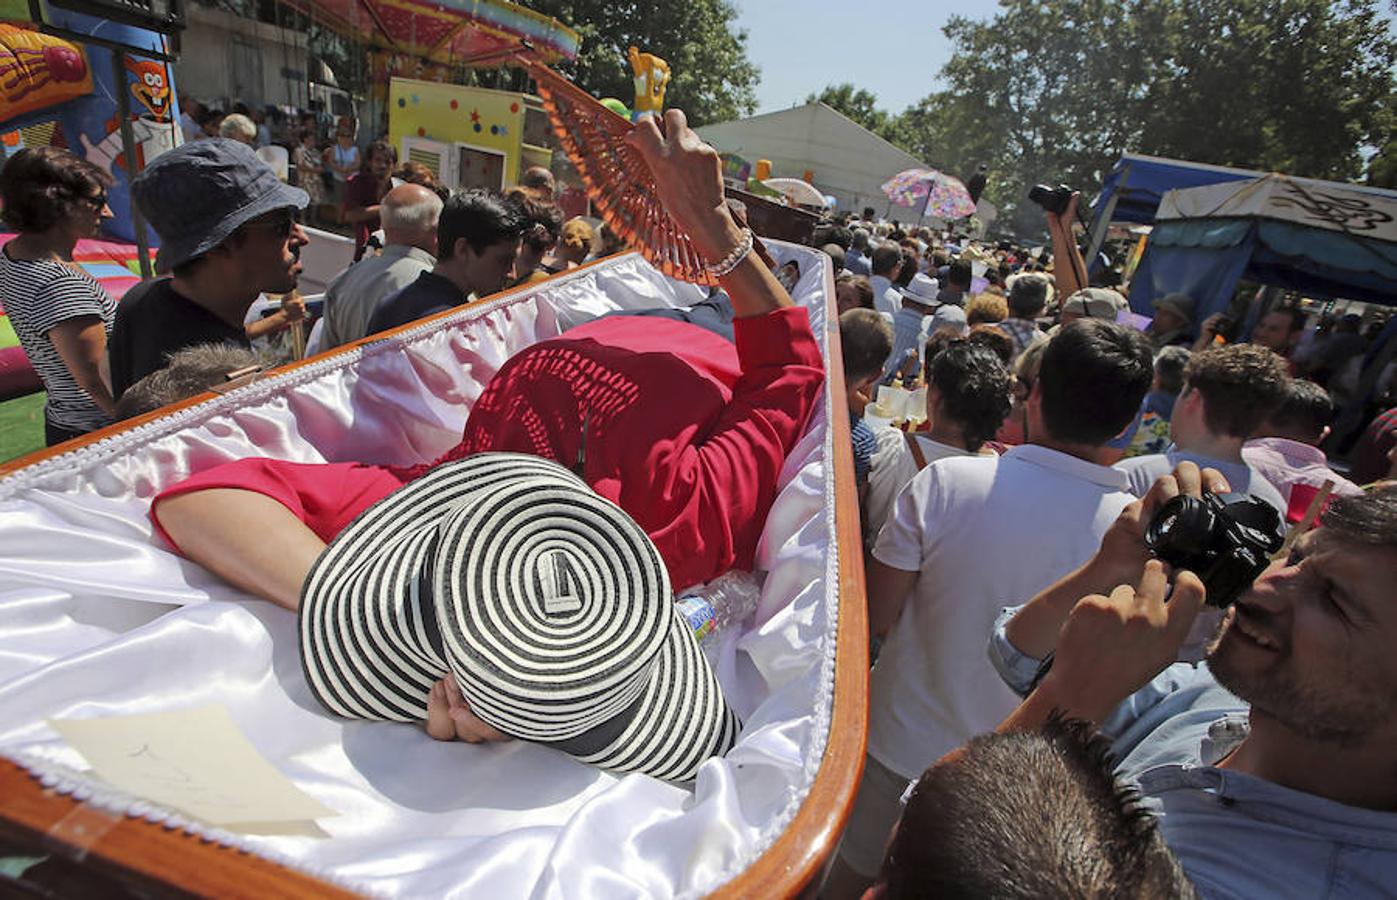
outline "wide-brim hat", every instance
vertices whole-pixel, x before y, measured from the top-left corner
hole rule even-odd
[[[1153,306],[1156,311],[1165,310],[1172,312],[1181,318],[1187,324],[1192,324],[1196,304],[1193,298],[1186,294],[1179,292],[1173,292],[1153,301]]]
[[[701,762],[730,748],[739,726],[687,622],[674,605],[667,570],[649,537],[629,516],[559,464],[526,454],[487,453],[439,466],[370,507],[337,536],[313,566],[303,586],[299,617],[303,666],[312,691],[329,710],[352,719],[424,721],[432,685],[450,671],[475,715],[508,735],[554,747],[601,768],[681,782],[693,779]]]
[[[922,305],[933,306],[938,305],[939,285],[938,281],[922,273],[916,273],[905,287],[900,288],[900,292],[903,298]]]
[[[266,213],[285,208],[304,209],[310,200],[306,191],[281,182],[271,168],[245,143],[216,137],[190,142],[156,156],[132,181],[132,195],[142,215],[160,237],[159,264],[164,269],[171,269],[210,251],[228,239],[238,227]]]

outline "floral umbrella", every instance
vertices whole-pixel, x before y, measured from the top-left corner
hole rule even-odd
[[[922,204],[922,218],[929,215],[943,219],[952,220],[967,217],[975,212],[976,206],[964,184],[959,180],[936,170],[919,168],[914,168],[898,173],[880,187],[893,203],[907,208]]]

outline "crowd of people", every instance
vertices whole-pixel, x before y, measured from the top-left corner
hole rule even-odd
[[[822,223],[810,240],[834,259],[844,377],[866,547],[870,638],[875,648],[865,774],[824,895],[1166,896],[1385,895],[1397,881],[1397,667],[1388,648],[1397,631],[1391,584],[1397,558],[1397,420],[1390,378],[1376,387],[1377,414],[1342,463],[1326,455],[1339,384],[1358,359],[1357,386],[1373,336],[1348,317],[1311,327],[1296,306],[1269,310],[1246,336],[1216,317],[1197,323],[1190,297],[1163,296],[1147,329],[1136,328],[1117,289],[1086,284],[1069,210],[1048,216],[1051,253],[847,215]],[[408,468],[245,459],[198,473],[154,498],[151,516],[162,539],[233,584],[301,614],[307,671],[318,699],[341,716],[419,721],[440,740],[540,739],[489,708],[489,692],[465,682],[457,647],[421,646],[387,712],[373,686],[385,663],[333,627],[378,602],[338,566],[353,522],[397,522],[394,504],[412,495],[416,520],[458,522],[448,501],[413,486],[449,480],[484,455],[541,457],[557,464],[547,479],[573,480],[623,511],[676,590],[752,564],[784,460],[814,410],[824,378],[809,320],[783,287],[801,274],[777,262],[723,196],[716,156],[674,112],[639,124],[629,139],[721,288],[692,309],[603,318],[517,354],[473,405],[461,442],[433,464]],[[161,276],[115,304],[70,261],[75,241],[94,232],[106,206],[107,175],[62,149],[22,150],[0,172],[4,217],[20,234],[0,252],[0,290],[17,332],[49,389],[50,443],[105,425],[134,396],[145,410],[196,391],[244,361],[252,330],[281,328],[305,315],[293,302],[249,327],[246,313],[258,296],[294,290],[311,191],[282,183],[241,137],[197,139],[152,161],[131,186],[141,213],[161,238]],[[441,191],[398,167],[390,145],[372,145],[362,160],[330,150],[326,169],[346,175],[346,217],[362,234],[362,256],[327,288],[323,346],[336,346],[565,269],[602,250],[586,221],[563,222],[547,170],[529,170],[509,193]],[[1166,502],[1215,493],[1252,496],[1299,537],[1228,608],[1209,604],[1209,572],[1167,567],[1149,553],[1145,531]],[[729,713],[716,707],[698,754],[722,752],[733,738]],[[415,580],[399,598],[411,620],[444,595]],[[606,378],[594,372],[653,388],[616,403]],[[406,578],[426,578],[418,556],[398,560]],[[690,773],[680,769],[616,763],[614,769]],[[334,669],[349,654],[360,670]]]
[[[1397,480],[1391,370],[1369,379],[1376,416],[1340,465],[1327,457],[1336,410],[1338,372],[1355,385],[1372,359],[1381,320],[1364,335],[1358,315],[1314,321],[1295,305],[1272,308],[1245,337],[1220,314],[1196,323],[1192,298],[1177,293],[1160,298],[1147,328],[1138,329],[1119,290],[1084,284],[1069,212],[1048,214],[1051,254],[875,221],[868,211],[826,222],[814,240],[843,265],[836,282],[856,477],[860,480],[873,664],[865,774],[824,896],[1011,896],[1166,896],[1383,895],[1397,876],[1397,817],[1392,804],[1391,667],[1379,658],[1387,629],[1397,625],[1390,584],[1397,567]],[[1206,606],[1195,573],[1162,569],[1145,548],[1144,527],[1168,497],[1205,491],[1245,494],[1272,509],[1277,531],[1322,511],[1320,521],[1231,605]],[[1339,768],[1369,759],[1367,791]]]
[[[78,240],[98,236],[111,176],[62,147],[23,149],[0,172],[4,220],[18,233],[0,255],[0,286],[11,322],[46,390],[45,437],[50,446],[171,402],[221,383],[227,372],[284,360],[266,342],[307,325],[308,307],[296,289],[300,250],[309,241],[301,223],[312,193],[283,182],[245,140],[215,136],[191,142],[154,160],[132,184],[132,197],[144,218],[161,238],[155,278],[133,287],[118,306],[88,273],[71,261]],[[344,219],[356,228],[356,262],[329,283],[309,348],[324,351],[516,285],[549,277],[618,247],[605,233],[579,217],[566,222],[554,199],[554,178],[546,168],[530,168],[507,194],[483,190],[451,192],[435,184],[430,172],[414,162],[398,167],[391,144],[376,141],[347,182]],[[180,353],[180,377],[147,380]]]

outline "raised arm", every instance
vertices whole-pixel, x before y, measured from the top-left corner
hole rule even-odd
[[[1046,212],[1052,243],[1054,266],[1053,274],[1059,302],[1088,286],[1087,268],[1079,250],[1073,231],[1081,194],[1074,192],[1062,214]]]
[[[744,235],[725,204],[719,155],[687,126],[685,114],[676,108],[665,111],[662,129],[653,116],[640,120],[626,140],[641,155],[654,176],[663,205],[709,264],[719,263],[742,244]],[[731,298],[736,317],[758,316],[792,304],[789,296],[756,253],[749,250],[732,271],[719,279]]]

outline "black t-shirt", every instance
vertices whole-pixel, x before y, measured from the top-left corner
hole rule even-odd
[[[170,354],[194,345],[206,343],[225,344],[248,348],[250,344],[243,327],[230,325],[175,291],[169,277],[141,284],[132,289],[118,306],[115,323],[108,342],[108,350],[113,392],[117,399],[133,384],[146,375],[164,368]]]
[[[421,273],[418,279],[387,298],[379,305],[370,319],[367,331],[370,335],[406,324],[421,318],[459,306],[467,302],[467,296],[450,280],[429,270]]]

